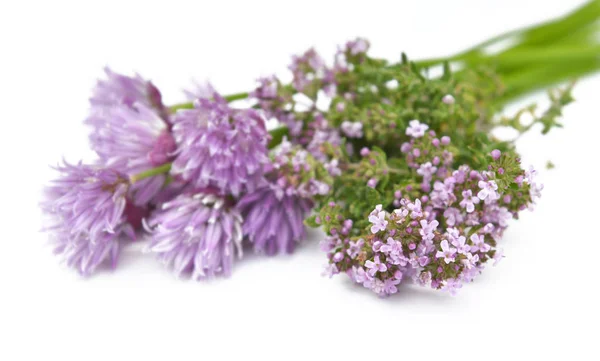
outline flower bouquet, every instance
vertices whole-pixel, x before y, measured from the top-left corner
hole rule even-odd
[[[512,139],[500,139],[491,133],[498,127],[511,127],[521,134],[541,123],[543,134],[558,126],[562,108],[571,102],[572,83],[550,91],[550,107],[539,112],[533,104],[510,116],[499,115],[504,105],[530,93],[598,70],[597,20],[600,16],[600,1],[592,1],[563,18],[506,33],[449,57],[412,61],[405,54],[396,62],[369,56],[369,41],[359,38],[341,45],[330,64],[312,49],[291,59],[292,82],[287,85],[274,76],[259,79],[255,90],[223,96],[209,83],[185,92],[189,101],[169,106],[164,104],[157,86],[138,75],[130,77],[106,69],[106,77],[98,82],[90,99],[91,109],[85,122],[91,127],[90,144],[99,157],[91,164],[62,162],[56,169],[58,177],[47,188],[41,205],[48,219],[45,229],[49,234],[56,254],[83,275],[90,275],[105,263],[115,267],[121,247],[130,240],[147,239],[146,250],[179,275],[197,280],[230,275],[236,262],[248,251],[269,255],[292,252],[305,237],[305,226],[322,228],[326,234],[320,245],[326,255],[326,276],[344,273],[357,283],[382,296],[396,293],[402,281],[455,293],[465,283],[471,282],[487,264],[502,260],[502,236],[511,219],[517,219],[520,212],[533,207],[543,187],[536,181],[534,168],[524,168]],[[520,119],[527,113],[534,120],[526,124]]]

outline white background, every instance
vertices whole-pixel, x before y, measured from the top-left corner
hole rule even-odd
[[[566,110],[563,128],[543,137],[534,131],[517,143],[526,163],[542,168],[549,159],[558,167],[542,173],[546,188],[535,213],[526,212],[505,234],[505,260],[462,289],[457,297],[413,287],[403,287],[400,294],[383,300],[340,276],[330,280],[319,276],[324,259],[316,244],[320,235],[317,231],[295,255],[277,258],[248,257],[236,265],[232,279],[201,283],[176,279],[149,255],[139,256],[140,245],[125,250],[116,273],[103,272],[85,280],[57,263],[40,232],[39,191],[52,174],[48,167],[65,156],[67,160],[91,159],[84,125],[90,91],[105,64],[122,73],[137,71],[160,87],[167,103],[178,102],[191,78],[211,80],[223,93],[249,90],[256,77],[274,72],[285,77],[290,55],[313,45],[330,59],[337,44],[359,35],[371,39],[373,55],[395,60],[403,50],[415,59],[453,53],[503,31],[565,13],[583,1],[513,0],[391,1],[272,1],[193,1],[137,2],[106,1],[3,1],[0,6],[0,127],[1,146],[0,349],[0,360],[90,360],[277,359],[429,359],[506,359],[510,356],[563,356],[578,360],[598,359],[598,275],[600,268],[598,205],[600,201],[598,179],[599,107],[600,76],[583,79],[574,92],[578,101]]]

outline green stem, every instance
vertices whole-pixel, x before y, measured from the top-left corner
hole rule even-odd
[[[184,103],[176,104],[169,107],[170,113],[174,113],[181,109],[193,109],[194,107],[194,102],[186,102]],[[223,96],[224,99],[228,102],[232,102],[237,100],[246,99],[249,95],[250,94],[246,92],[242,92],[240,93],[236,93],[229,95]]]
[[[531,25],[526,27],[509,31],[493,37],[465,50],[446,58],[429,59],[419,62],[423,66],[427,64],[429,66],[443,63],[445,61],[466,61],[474,57],[479,58],[483,55],[486,48],[512,37],[517,39],[519,43],[515,45],[510,49],[519,49],[531,47],[538,47],[553,44],[571,36],[579,30],[597,22],[600,15],[600,0],[592,0],[565,16],[538,24]]]
[[[249,94],[248,92],[240,92],[242,93],[237,93],[224,96],[222,97],[228,102],[232,102],[234,101],[248,98]]]
[[[468,49],[450,56],[423,60],[415,62],[419,67],[426,68],[448,62],[461,65],[467,69],[488,66],[493,67],[502,80],[506,82],[507,92],[503,98],[498,100],[498,104],[504,104],[532,91],[586,75],[600,69],[600,46],[598,42],[600,10],[600,0],[592,0],[565,16],[542,23],[510,31],[496,36]],[[487,48],[510,38],[515,39],[515,44],[495,54],[486,53]],[[400,64],[393,64],[391,68],[401,66]]]
[[[130,182],[133,184],[141,180],[158,175],[168,173],[171,169],[172,163],[166,163],[166,164],[147,170],[134,175],[130,177]]]
[[[402,175],[406,175],[410,173],[407,170],[394,168],[389,167],[385,170],[387,170],[387,172],[394,174]]]

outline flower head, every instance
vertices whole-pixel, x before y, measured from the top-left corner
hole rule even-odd
[[[255,111],[251,109],[239,110],[229,108],[226,102],[217,95],[217,100],[203,99],[198,99],[194,109],[179,112],[174,118],[173,132],[178,145],[177,154],[173,164],[172,172],[181,176],[196,188],[215,187],[223,194],[232,194],[236,196],[246,191],[252,191],[258,186],[262,179],[263,167],[268,160],[267,153],[267,144],[268,134],[265,128],[264,119]]]
[[[113,72],[109,68],[105,68],[107,80],[99,80],[93,92],[90,102],[93,108],[107,108],[115,106],[122,106],[131,107],[135,104],[141,104],[148,108],[155,110],[158,114],[166,120],[168,116],[166,107],[163,105],[161,95],[159,91],[151,82],[144,79],[140,76],[130,77]]]
[[[235,254],[241,257],[242,251],[241,245],[242,237],[241,223],[242,219],[237,210],[229,206],[224,199],[216,195],[201,193],[187,193],[178,196],[169,202],[163,203],[160,207],[147,221],[146,228],[151,234],[151,241],[148,247],[148,251],[157,254],[159,259],[165,264],[171,266],[176,274],[180,275],[185,272],[190,272],[192,279],[199,280],[219,275],[230,276]]]
[[[313,206],[310,200],[299,195],[282,191],[275,185],[270,185],[258,189],[243,196],[236,206],[244,217],[243,232],[254,246],[255,251],[271,255],[285,252],[290,253],[294,250],[296,243],[302,240],[305,236],[304,219]]]
[[[133,238],[135,235],[132,227],[128,222],[126,213],[127,203],[126,196],[128,192],[129,182],[126,176],[112,169],[105,169],[81,164],[73,165],[67,163],[56,168],[60,173],[60,177],[45,189],[45,199],[41,205],[43,211],[51,220],[45,230],[49,231],[51,240],[55,245],[55,253],[61,255],[66,261],[68,265],[75,268],[83,275],[89,275],[105,260],[110,259],[112,266],[116,266],[120,235],[123,231]]]
[[[157,112],[142,103],[135,103],[127,107],[122,106],[95,108],[85,122],[95,128],[90,136],[91,146],[100,157],[101,161],[104,165],[115,169],[130,176],[171,161],[173,155],[176,149],[175,141],[169,130],[169,126]],[[165,178],[162,174],[136,183],[131,188],[135,204],[143,205],[149,202],[163,186]]]

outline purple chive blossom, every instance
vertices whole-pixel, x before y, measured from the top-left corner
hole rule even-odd
[[[484,235],[474,234],[470,237],[470,239],[473,243],[473,244],[470,248],[471,253],[472,252],[480,252],[484,253],[489,251],[492,248],[483,240],[485,239]]]
[[[262,179],[263,166],[268,162],[267,151],[267,144],[268,134],[265,128],[264,119],[253,109],[237,110],[228,107],[227,103],[217,95],[216,100],[198,99],[194,109],[178,112],[174,119],[173,133],[179,146],[176,157],[173,164],[172,173],[181,176],[197,188],[216,187],[223,193],[236,196],[245,191],[252,191],[258,186]]]
[[[455,260],[455,255],[457,251],[455,248],[451,247],[446,239],[445,239],[440,242],[441,251],[437,251],[436,256],[436,258],[443,258],[447,265]]]
[[[380,260],[379,256],[375,256],[373,261],[369,260],[366,261],[365,266],[368,270],[369,275],[374,276],[378,272],[385,272],[387,271],[387,267],[384,262],[383,264]]]
[[[97,109],[118,106],[122,106],[131,107],[135,104],[141,104],[150,109],[154,109],[163,119],[168,120],[168,112],[166,108],[163,104],[161,95],[159,91],[151,82],[144,79],[140,76],[130,77],[113,72],[109,68],[105,68],[107,80],[99,80],[93,92],[90,102],[93,108]]]
[[[91,144],[105,166],[115,169],[130,176],[164,164],[172,160],[172,156],[176,149],[175,141],[169,130],[169,126],[154,109],[149,108],[142,103],[135,103],[128,107],[121,107],[95,108],[85,122],[95,128],[90,137]],[[158,175],[135,183],[131,188],[135,204],[143,205],[149,202],[161,189],[165,180],[165,175]]]
[[[122,232],[135,239],[133,228],[127,221],[127,196],[129,185],[128,177],[112,169],[104,169],[81,164],[73,165],[67,163],[56,168],[61,176],[45,189],[45,199],[40,206],[50,221],[44,229],[50,233],[51,240],[55,247],[53,252],[59,255],[66,261],[67,265],[76,269],[83,275],[88,275],[94,272],[98,266],[108,259],[115,268],[119,249],[119,240]]]
[[[342,131],[347,137],[352,138],[361,138],[363,135],[363,126],[361,122],[356,122],[344,121],[341,125],[340,127]]]
[[[386,212],[382,210],[382,205],[380,204],[373,210],[369,216],[368,220],[373,224],[371,227],[371,232],[374,234],[380,231],[384,231],[388,225],[388,221],[384,218],[386,217]]]
[[[469,189],[462,192],[463,199],[460,203],[461,208],[465,208],[468,213],[472,213],[473,212],[475,208],[475,204],[477,204],[480,202],[480,198],[473,196],[472,190]]]
[[[275,186],[265,186],[243,196],[236,206],[244,218],[243,233],[253,244],[255,251],[272,255],[285,252],[292,253],[296,244],[304,238],[305,232],[303,221],[312,207],[311,202],[307,199],[291,193],[282,191]]]
[[[223,199],[215,195],[198,193],[196,194],[182,194],[170,201],[162,204],[148,220],[146,226],[151,235],[148,251],[157,254],[159,259],[166,265],[172,267],[176,275],[189,272],[193,280],[199,280],[219,275],[230,276],[235,255],[241,257],[242,251],[241,244],[242,238],[241,217],[237,211],[228,207]]]
[[[419,138],[424,136],[427,129],[429,129],[428,125],[420,123],[418,120],[412,120],[409,122],[409,126],[406,130],[406,135],[410,136],[414,138]]]

